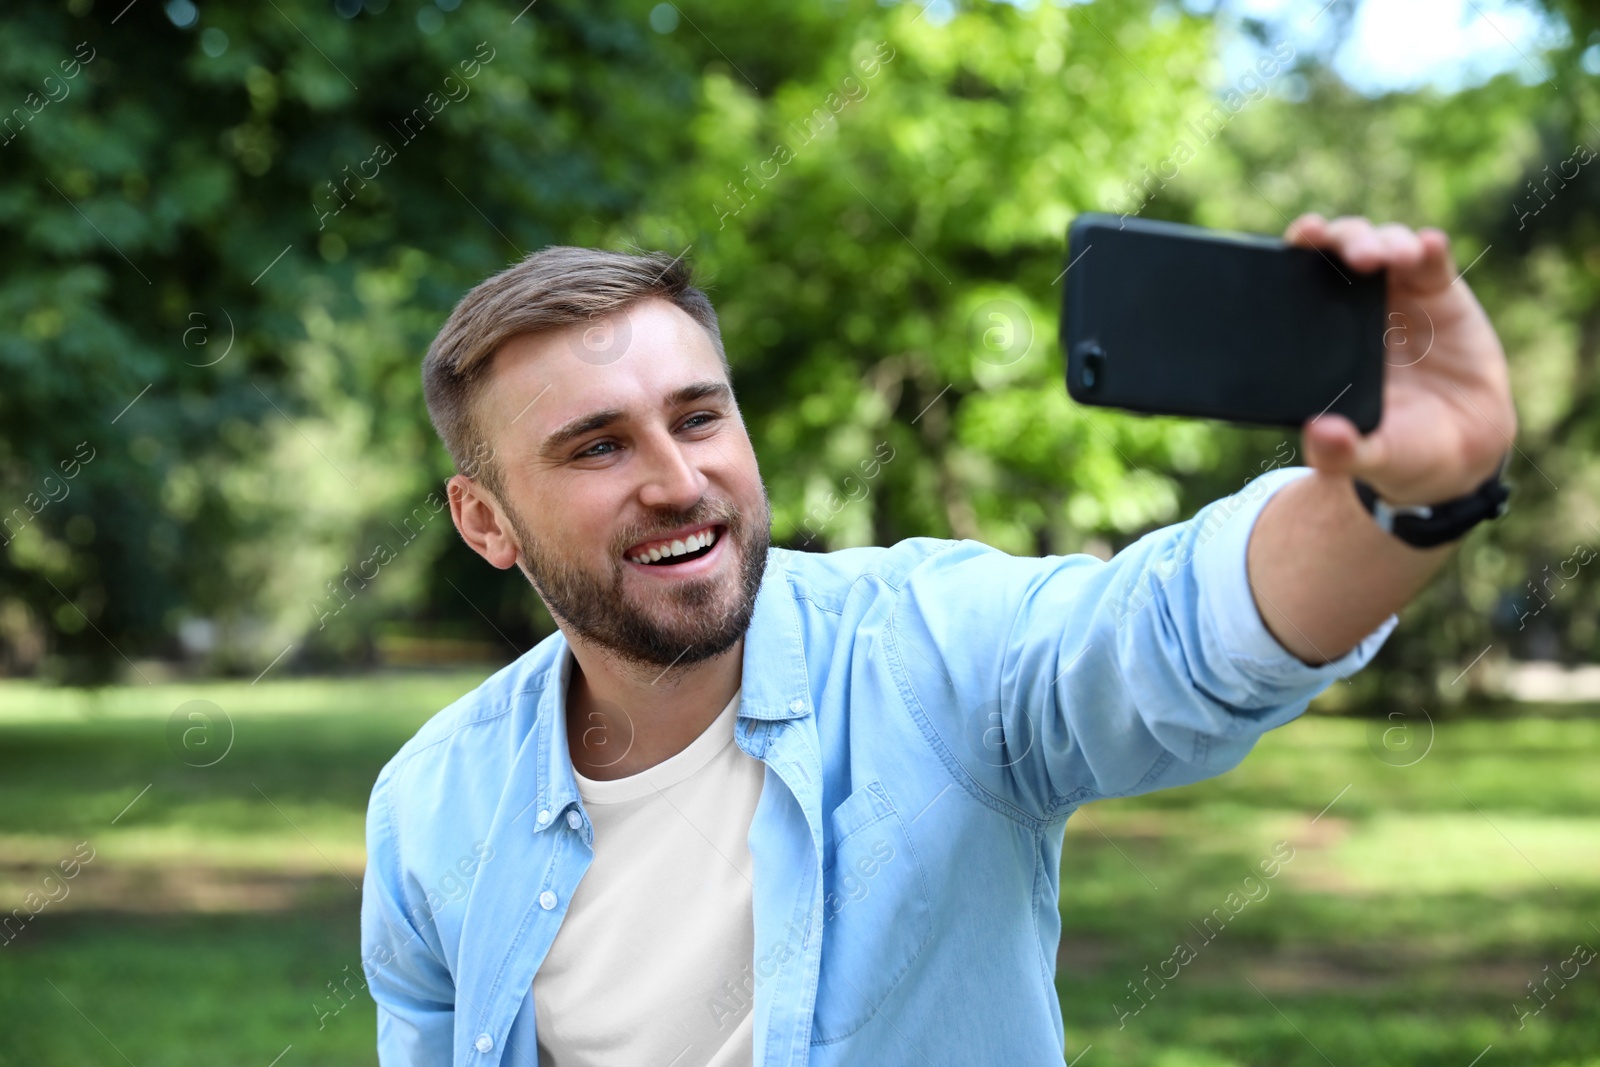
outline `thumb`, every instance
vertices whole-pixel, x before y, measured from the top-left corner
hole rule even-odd
[[[1348,418],[1335,414],[1318,416],[1306,424],[1303,433],[1303,443],[1307,464],[1318,471],[1332,475],[1362,477],[1380,465],[1384,449],[1376,434],[1364,438]]]

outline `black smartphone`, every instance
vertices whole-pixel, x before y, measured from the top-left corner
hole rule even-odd
[[[1328,252],[1291,246],[1278,239],[1100,213],[1086,213],[1070,224],[1061,334],[1069,396],[1080,403],[1115,407],[1141,413],[1193,416],[1264,425],[1299,426],[1324,411],[1345,415],[1364,434],[1378,426],[1382,409],[1386,288],[1385,271],[1357,273]]]

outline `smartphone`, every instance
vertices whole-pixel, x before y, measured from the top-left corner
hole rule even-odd
[[[1364,434],[1378,426],[1382,409],[1386,291],[1385,271],[1358,273],[1328,252],[1288,245],[1279,239],[1099,213],[1085,213],[1070,224],[1061,334],[1069,395],[1079,403],[1114,407],[1141,413],[1203,417],[1257,425],[1299,426],[1324,411],[1344,415]]]

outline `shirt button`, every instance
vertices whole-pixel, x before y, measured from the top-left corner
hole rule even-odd
[[[550,810],[540,810],[537,815],[537,821],[540,826],[547,824],[551,821],[552,816]]]
[[[567,814],[567,822],[570,827],[575,830],[580,828],[582,824],[582,819],[576,810],[569,810]]]
[[[541,893],[538,899],[541,907],[545,910],[551,910],[557,905],[557,896],[552,892],[547,890]]]
[[[478,1052],[486,1054],[492,1050],[494,1046],[494,1040],[489,1034],[485,1033],[478,1036],[475,1042],[475,1047]]]
[[[797,713],[803,710],[805,704],[803,700],[797,697],[796,699],[792,700],[789,706],[790,710]]]

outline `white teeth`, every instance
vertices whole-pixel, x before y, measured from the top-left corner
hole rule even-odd
[[[665,545],[654,546],[647,550],[629,558],[632,562],[643,564],[655,562],[665,558],[682,555],[709,547],[717,541],[714,530],[709,528],[684,539],[675,539]]]

